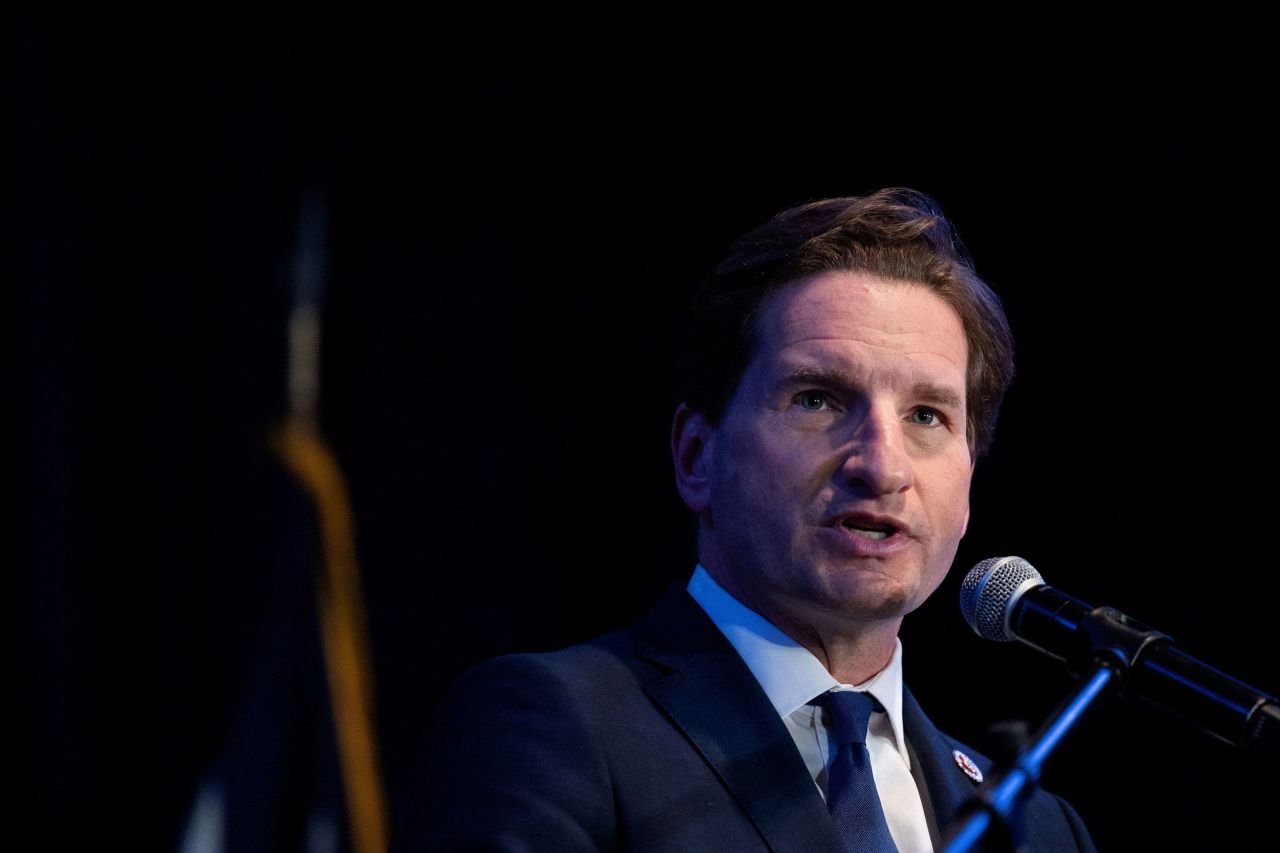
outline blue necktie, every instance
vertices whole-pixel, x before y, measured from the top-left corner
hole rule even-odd
[[[882,710],[880,704],[867,693],[855,691],[831,691],[824,694],[820,701],[830,713],[829,739],[838,747],[828,773],[828,803],[838,833],[846,851],[864,853],[896,853],[897,849],[890,834],[873,778],[869,753],[865,743],[869,719],[873,710]]]

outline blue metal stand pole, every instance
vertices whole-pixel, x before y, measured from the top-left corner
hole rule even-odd
[[[1118,681],[1115,664],[1105,658],[1099,660],[1089,677],[1081,681],[1077,688],[1040,729],[1030,745],[1021,751],[1010,767],[998,770],[979,787],[947,836],[943,853],[964,853],[973,849],[994,827],[999,827],[1007,839],[1016,839],[1019,835],[1020,806],[1039,780],[1045,761],[1094,702],[1110,687]]]

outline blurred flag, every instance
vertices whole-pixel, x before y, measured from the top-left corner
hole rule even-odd
[[[281,560],[307,567],[301,600],[281,602],[276,615],[264,627],[221,754],[200,779],[178,853],[220,853],[250,851],[299,851],[305,853],[383,853],[387,845],[387,816],[375,737],[373,669],[355,545],[353,517],[342,471],[319,429],[321,315],[326,265],[327,208],[323,192],[311,191],[302,201],[292,275],[294,298],[289,325],[289,416],[271,437],[273,451],[296,486],[300,500],[283,539],[288,543]]]

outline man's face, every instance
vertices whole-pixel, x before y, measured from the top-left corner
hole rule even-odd
[[[941,298],[924,287],[860,273],[828,272],[797,281],[765,302],[755,352],[718,427],[704,426],[705,507],[698,506],[704,521],[700,546],[709,569],[746,603],[776,621],[811,626],[850,619],[898,627],[901,617],[921,604],[944,579],[967,524],[972,461],[966,438],[966,341],[958,315]]]

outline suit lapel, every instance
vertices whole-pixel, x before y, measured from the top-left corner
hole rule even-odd
[[[978,786],[959,767],[952,750],[957,747],[933,725],[909,691],[904,686],[903,697],[904,725],[914,761],[919,763],[917,783],[926,787],[936,826],[932,827],[944,836],[951,823]],[[967,753],[985,772],[989,771],[989,761],[975,753]],[[934,837],[935,846],[940,838]],[[913,764],[913,776],[916,769]]]
[[[731,645],[684,590],[676,588],[634,629],[638,654],[661,667],[659,673],[644,686],[647,692],[693,743],[755,825],[768,846],[779,853],[837,851],[840,845],[827,809],[791,737],[758,683]]]

